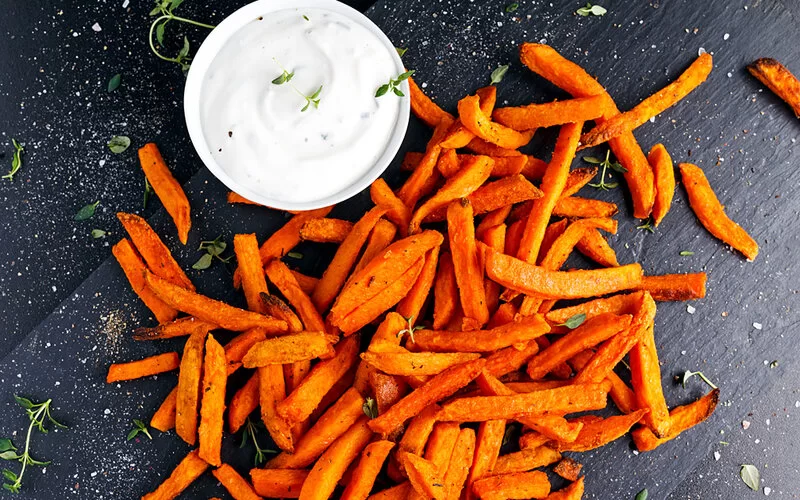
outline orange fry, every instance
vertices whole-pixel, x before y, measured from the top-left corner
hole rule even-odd
[[[165,339],[190,335],[199,330],[203,330],[207,332],[217,328],[217,326],[213,324],[201,321],[191,316],[187,316],[163,323],[151,328],[143,327],[134,329],[133,338],[139,341]]]
[[[195,287],[173,257],[169,250],[149,224],[140,216],[118,211],[117,216],[131,239],[131,241],[152,272],[158,276],[178,286],[194,291]]]
[[[553,442],[549,445],[562,452],[570,451],[583,452],[598,448],[607,444],[621,437],[627,433],[633,425],[646,416],[647,410],[641,409],[627,415],[614,416],[603,419],[581,420],[581,417],[575,420],[582,422],[583,426],[576,440],[570,443],[558,442]]]
[[[475,238],[472,206],[467,199],[452,202],[447,208],[448,235],[455,273],[456,281],[458,285],[461,306],[464,313],[463,330],[477,330],[489,320],[489,311],[486,301],[483,277],[483,272],[481,268]]]
[[[321,332],[300,332],[295,334],[286,335],[265,340],[254,345],[245,356],[242,361],[245,368],[253,368],[276,364],[286,364],[318,358],[331,358],[335,353],[332,343],[338,341],[337,337]]]
[[[498,146],[479,137],[475,137],[464,147],[472,153],[494,157],[509,157],[526,156],[515,149],[509,149]]]
[[[138,150],[140,164],[150,185],[175,223],[178,233],[179,240],[185,245],[187,243],[188,235],[191,226],[190,207],[189,202],[181,186],[170,171],[162,157],[160,152],[154,143],[149,143]]]
[[[173,321],[176,318],[178,311],[164,303],[152,290],[147,287],[144,278],[144,273],[147,268],[131,244],[128,239],[123,239],[112,247],[112,253],[120,265],[128,280],[132,289],[153,314],[159,323],[165,323]]]
[[[207,337],[205,359],[203,368],[202,401],[198,433],[199,437],[199,456],[211,465],[219,466],[222,462],[220,456],[224,424],[225,396],[227,375],[225,351],[210,333]]]
[[[582,147],[592,147],[624,133],[630,132],[675,104],[706,80],[713,66],[711,54],[704,52],[674,81],[656,93],[644,100],[629,111],[609,117],[581,137]]]
[[[284,321],[288,324],[288,331],[292,333],[297,333],[304,330],[303,324],[299,317],[289,307],[285,302],[276,296],[262,293],[260,297],[265,309],[265,314]]]
[[[150,426],[162,432],[167,432],[175,427],[176,409],[178,391],[177,387],[173,388],[153,415],[150,422]]]
[[[351,275],[359,272],[371,261],[385,250],[395,239],[397,232],[397,228],[390,220],[380,219],[372,230],[368,238],[363,252],[360,258],[354,267]]]
[[[475,448],[474,458],[467,478],[465,496],[466,500],[474,500],[476,497],[472,489],[475,482],[484,477],[494,468],[497,459],[505,436],[506,424],[505,420],[490,420],[481,423],[478,430]]]
[[[222,484],[235,500],[261,500],[261,498],[253,489],[253,488],[234,468],[227,464],[223,464],[218,468],[211,472],[219,482]]]
[[[652,147],[647,158],[653,170],[656,186],[656,192],[651,216],[653,220],[654,225],[658,226],[670,208],[674,194],[676,184],[673,163],[669,154],[663,144],[657,144]]]
[[[689,404],[676,407],[670,411],[670,420],[669,431],[666,435],[659,438],[647,427],[636,428],[632,433],[634,443],[639,451],[649,451],[674,438],[684,431],[698,424],[708,418],[716,408],[719,398],[719,389],[714,389],[703,397]]]
[[[524,449],[518,452],[513,453],[501,456],[497,459],[496,464],[489,475],[499,475],[520,472],[524,472],[555,463],[561,459],[561,454],[554,450],[545,446],[531,449]]]
[[[754,260],[758,253],[758,244],[743,228],[731,220],[725,213],[724,209],[711,187],[702,169],[694,165],[682,162],[679,166],[681,172],[683,183],[686,189],[691,207],[702,224],[711,234],[740,252],[750,261]]]
[[[629,351],[629,360],[631,376],[631,382],[637,403],[638,408],[647,409],[648,413],[644,417],[644,423],[658,436],[665,436],[669,429],[669,412],[663,392],[661,372],[654,335],[654,328],[650,325],[639,339],[638,343]]]
[[[222,328],[233,331],[242,331],[259,327],[270,333],[277,333],[286,331],[288,326],[285,322],[253,312],[243,310],[185,289],[175,285],[147,271],[145,275],[145,282],[164,302],[178,310],[182,311],[204,321],[218,325]]]
[[[398,454],[398,458],[403,465],[407,473],[412,486],[416,493],[423,498],[437,500],[445,500],[446,496],[446,491],[442,474],[438,467],[430,461],[416,455],[401,451]]]
[[[301,241],[300,230],[306,222],[313,219],[325,217],[329,214],[333,207],[327,207],[325,208],[302,212],[295,215],[283,226],[272,234],[261,246],[259,250],[262,264],[266,264],[271,260],[280,258],[285,255]]]
[[[567,457],[561,460],[553,467],[553,471],[561,477],[570,481],[576,481],[579,479],[579,475],[583,465],[572,459]]]
[[[295,309],[306,329],[310,331],[325,331],[325,325],[322,317],[315,307],[311,299],[302,289],[296,278],[282,261],[276,259],[267,264],[265,268],[266,275],[272,284],[276,286],[281,293]]]
[[[387,209],[385,216],[389,220],[393,222],[401,231],[405,231],[411,218],[411,209],[399,198],[394,193],[382,177],[373,182],[370,188],[370,195],[373,202],[376,206],[382,206]]]
[[[258,373],[254,373],[242,387],[235,393],[230,402],[228,410],[228,424],[229,432],[233,434],[237,432],[245,422],[248,416],[255,410],[259,403],[259,377]]]
[[[500,124],[519,131],[548,127],[570,123],[580,123],[600,118],[609,112],[609,100],[601,95],[596,95],[559,101],[555,101],[542,104],[532,104],[516,107],[497,108],[492,114],[493,119]]]
[[[255,492],[265,498],[298,498],[303,484],[310,472],[305,470],[283,469],[277,469],[269,470],[256,468],[250,471],[251,478]]]
[[[304,223],[300,230],[300,234],[301,240],[322,243],[341,243],[349,233],[353,226],[351,222],[342,219],[326,218],[310,219]]]
[[[445,148],[458,149],[466,146],[476,136],[458,120],[453,125],[448,132],[447,136],[441,145]],[[491,85],[477,90],[476,93],[479,99],[479,106],[484,115],[491,116],[493,110],[496,102],[496,98],[497,90],[495,86]],[[443,175],[447,176],[444,172]]]
[[[474,482],[473,489],[480,498],[488,500],[514,499],[518,498],[531,499],[539,499],[547,497],[550,491],[550,484],[546,474],[539,471],[521,472],[487,477]]]
[[[706,294],[706,273],[701,272],[699,273],[673,274],[654,276],[644,276],[640,289],[649,292],[656,301],[683,301],[704,298]]]
[[[448,368],[480,358],[480,353],[458,352],[454,353],[408,352],[386,352],[380,353],[366,352],[361,354],[362,359],[382,372],[392,375],[410,376],[429,375],[436,375]]]
[[[587,320],[596,316],[607,313],[611,313],[619,315],[626,314],[633,314],[639,309],[643,296],[643,292],[635,292],[627,294],[619,294],[604,298],[597,299],[577,305],[553,310],[547,313],[545,317],[551,325],[556,325],[564,323],[570,318],[578,314],[586,314]]]
[[[526,294],[548,299],[576,299],[603,295],[638,287],[642,280],[642,267],[638,264],[631,264],[614,268],[593,270],[557,271],[549,271],[512,257],[489,250],[486,260],[486,272],[489,277],[502,285]]]
[[[554,206],[552,213],[554,216],[565,217],[578,217],[583,218],[594,217],[598,218],[611,217],[618,212],[618,208],[616,204],[599,200],[583,198],[575,196],[559,199]]]
[[[610,245],[605,237],[598,230],[593,228],[586,231],[580,241],[577,243],[575,248],[581,253],[603,267],[617,267],[620,265],[617,259],[616,253]]]
[[[281,449],[291,453],[294,449],[293,437],[291,431],[291,424],[277,414],[277,405],[286,398],[286,390],[282,367],[278,365],[268,365],[258,368],[259,386],[259,401],[261,418],[273,441]]]
[[[292,275],[294,276],[298,283],[302,291],[307,295],[312,295],[315,288],[319,280],[318,278],[311,277],[294,270],[291,270]]]
[[[542,197],[542,192],[521,175],[517,174],[500,179],[482,186],[466,197],[473,206],[474,215],[479,215],[519,203]],[[433,222],[445,220],[446,216],[446,207],[442,207],[432,212],[425,218],[423,222]]]
[[[376,479],[389,453],[394,446],[393,442],[385,440],[379,440],[371,443],[364,448],[357,466],[353,471],[351,478],[342,494],[342,500],[365,500],[368,496],[374,485]]]
[[[446,135],[452,123],[450,119],[445,117],[436,127],[432,137],[426,147],[426,151],[421,161],[411,175],[403,185],[397,192],[397,197],[411,210],[417,203],[428,191],[431,187],[431,183],[440,176],[436,167],[440,155],[442,151],[441,142]]]
[[[459,101],[458,106],[459,117],[460,121],[467,129],[478,137],[503,148],[512,149],[517,149],[529,143],[535,130],[520,132],[491,121],[491,117],[484,114],[480,107],[480,98],[477,96],[467,96]]]
[[[230,204],[244,204],[248,205],[263,206],[260,204],[250,200],[235,192],[231,191],[227,193],[227,202]]]
[[[598,171],[597,167],[592,167],[588,168],[584,167],[571,170],[564,188],[559,199],[569,197],[575,194],[597,176]]]
[[[515,346],[508,347],[497,351],[486,358],[486,372],[496,377],[500,377],[508,373],[518,370],[531,358],[539,351],[539,347],[536,341],[543,337],[539,337],[538,339],[528,342],[520,349]]]
[[[237,370],[241,367],[241,361],[253,345],[267,338],[266,332],[260,328],[256,328],[245,331],[232,339],[224,346],[228,365],[228,371],[229,375]]]
[[[420,317],[420,313],[429,295],[435,279],[440,246],[436,246],[428,251],[426,255],[423,267],[414,284],[405,297],[399,301],[396,307],[396,312],[400,315],[406,318],[411,318],[412,323],[415,319]]]
[[[192,334],[186,342],[181,361],[177,387],[176,413],[175,424],[176,433],[186,442],[191,445],[195,445],[197,438],[197,416],[200,399],[203,362],[203,350],[207,333],[202,331]]]
[[[455,332],[431,330],[424,329],[414,332],[411,344],[417,350],[441,353],[454,352],[493,352],[506,347],[531,340],[549,332],[550,328],[541,316],[523,317],[516,321],[488,330],[482,330],[467,332]]]
[[[584,492],[584,477],[580,477],[566,487],[554,492],[551,492],[544,500],[581,500]]]
[[[436,127],[444,119],[451,121],[455,118],[443,110],[428,97],[427,97],[416,83],[413,78],[408,78],[410,90],[411,109],[415,116],[431,127]]]
[[[262,314],[266,314],[266,309],[260,295],[269,293],[260,259],[258,243],[255,234],[238,234],[234,236],[234,249],[242,282],[242,287],[249,310],[255,312]]]
[[[158,374],[174,370],[178,368],[180,364],[180,358],[177,352],[169,352],[126,363],[115,363],[110,365],[106,379],[107,384],[116,382],[136,379]]]
[[[170,500],[177,497],[196,479],[206,471],[209,465],[206,461],[199,457],[198,451],[194,450],[185,457],[181,461],[166,480],[158,486],[157,490],[143,496],[141,500]]]
[[[471,429],[461,429],[459,434],[444,475],[444,482],[446,490],[446,500],[457,500],[461,498],[462,492],[475,456],[476,437],[475,432]]]
[[[459,306],[460,297],[456,280],[454,267],[451,254],[448,252],[443,252],[440,258],[436,278],[434,285],[434,316],[433,325],[435,329],[440,329],[444,327],[449,323]]]
[[[747,66],[748,71],[761,82],[782,99],[792,108],[796,116],[800,118],[800,81],[786,68],[781,63],[774,59],[770,58],[761,58]]]

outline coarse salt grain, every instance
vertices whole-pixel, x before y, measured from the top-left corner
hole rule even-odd
[[[759,330],[762,330],[763,326],[761,323],[756,322],[752,325],[755,329]]]
[[[742,428],[745,430],[749,429],[751,423],[749,421],[745,420],[743,420],[741,426],[742,424]]]
[[[765,496],[769,496],[769,495],[771,492],[772,491],[770,487],[764,487],[763,490]]]
[[[700,56],[706,53],[706,50],[702,47],[701,46],[698,50],[698,56]]]
[[[687,307],[686,309],[689,314],[693,314],[696,312],[696,308],[691,305],[687,305]]]
[[[91,27],[93,31],[98,32],[102,31],[102,29],[100,25],[96,22]]]
[[[725,33],[723,37],[724,40],[728,40],[730,37],[729,33]]]
[[[130,0],[125,0],[122,5],[122,8],[127,8],[130,2],[128,1]]]
[[[715,451],[714,453],[714,457],[715,461],[719,461],[721,457],[721,454],[719,452]]]

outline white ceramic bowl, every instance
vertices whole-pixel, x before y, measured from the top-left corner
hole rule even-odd
[[[241,8],[226,18],[212,31],[201,45],[191,63],[184,92],[184,114],[190,138],[200,158],[213,175],[230,189],[250,200],[273,208],[285,210],[310,210],[329,206],[348,199],[366,188],[384,172],[399,150],[407,129],[410,112],[410,98],[403,99],[394,130],[377,161],[364,175],[341,191],[321,199],[305,202],[295,202],[274,199],[234,180],[213,158],[204,135],[201,119],[201,100],[204,80],[209,67],[220,50],[239,29],[258,17],[281,10],[311,8],[330,10],[344,16],[367,29],[378,40],[386,46],[393,58],[397,75],[405,71],[403,63],[390,40],[371,20],[356,10],[335,0],[258,0]],[[405,94],[409,96],[408,83],[403,81],[401,88]]]

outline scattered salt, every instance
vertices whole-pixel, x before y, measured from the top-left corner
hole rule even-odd
[[[742,428],[745,430],[747,430],[750,426],[751,423],[749,421],[745,420],[743,420],[742,423]]]
[[[696,312],[696,308],[691,305],[687,305],[687,307],[686,309],[689,314],[693,314]]]
[[[109,415],[111,412],[111,410],[107,408],[107,409],[104,410],[104,414],[107,415]]]
[[[99,166],[102,167],[106,164],[106,160],[105,159],[101,159],[100,161],[99,159]]]
[[[795,406],[796,408],[800,408],[800,401],[796,401]]]
[[[702,56],[701,55],[706,53],[706,50],[702,47],[701,46],[698,50],[698,56]]]
[[[758,330],[762,330],[762,326],[763,327],[761,323],[755,322],[754,324],[753,322],[753,327]]]
[[[130,0],[124,0],[123,5],[122,3],[122,8],[126,8],[128,7],[130,2],[128,1]]]
[[[655,121],[655,116],[652,117],[648,120],[652,123],[656,122]]]
[[[724,40],[728,40],[730,37],[729,33],[725,33],[723,37]]]
[[[98,32],[102,31],[102,29],[100,25],[96,22],[91,27],[93,31]]]
[[[765,496],[769,496],[769,495],[771,492],[771,488],[769,487],[764,487],[763,490]]]
[[[770,419],[766,419],[765,423],[766,423],[767,426],[769,426],[771,422]]]
[[[719,452],[715,451],[714,453],[714,457],[715,461],[719,461],[721,457],[721,454]]]
[[[73,32],[72,36],[74,37],[78,37],[80,34],[77,32]]]

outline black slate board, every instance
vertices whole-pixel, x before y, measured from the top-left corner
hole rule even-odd
[[[697,480],[679,497],[740,498],[748,493],[737,477],[738,462],[762,465],[765,459],[751,444],[752,437],[733,431],[768,388],[797,387],[798,361],[791,359],[792,334],[796,333],[797,283],[800,267],[792,257],[799,236],[792,231],[800,206],[794,194],[800,175],[793,166],[797,122],[787,108],[744,73],[744,64],[766,54],[791,63],[797,35],[791,19],[779,4],[709,2],[699,10],[691,1],[636,5],[608,2],[609,14],[602,18],[580,18],[573,15],[574,5],[524,2],[510,15],[498,2],[440,3],[408,2],[378,3],[369,13],[398,46],[411,47],[404,59],[438,102],[451,109],[458,97],[487,82],[489,72],[498,64],[511,62],[513,67],[499,89],[501,102],[516,103],[562,97],[561,93],[519,67],[515,48],[522,40],[547,42],[597,75],[624,110],[677,75],[703,47],[715,55],[715,70],[708,82],[681,103],[636,133],[644,147],[663,141],[677,161],[691,160],[703,166],[730,214],[755,236],[763,248],[755,263],[747,263],[708,235],[694,220],[679,189],[674,208],[655,235],[636,230],[621,189],[600,196],[621,203],[620,233],[611,240],[622,262],[640,261],[649,273],[708,271],[709,295],[688,315],[685,304],[661,304],[656,327],[668,402],[678,405],[699,395],[704,388],[697,382],[685,390],[671,383],[671,375],[698,368],[722,384],[724,403],[706,424],[649,454],[635,456],[626,439],[579,458],[585,465],[589,498],[630,498],[645,486],[653,498],[666,498],[712,449],[722,449],[727,459],[715,482]],[[172,433],[149,441],[125,442],[131,418],[147,418],[174,382],[174,376],[107,386],[102,382],[108,363],[180,347],[181,341],[168,344],[135,344],[128,335],[132,328],[151,321],[113,261],[106,261],[0,364],[2,436],[21,431],[26,421],[11,399],[10,392],[56,400],[55,414],[71,425],[69,430],[34,437],[34,449],[55,464],[31,471],[22,495],[23,499],[136,497],[154,488],[188,450]],[[194,209],[195,230],[187,248],[176,243],[170,221],[159,211],[151,221],[186,269],[197,258],[196,241],[222,234],[229,242],[235,232],[269,233],[285,220],[283,215],[257,208],[226,206],[223,187],[202,169],[185,185]],[[800,489],[793,460],[773,457],[763,472],[766,486],[791,497]],[[201,292],[238,304],[242,299],[229,291],[229,272],[220,265],[192,276]],[[204,477],[185,494],[188,499],[223,494],[211,477]],[[413,120],[404,150],[418,150],[424,145],[425,128]],[[245,471],[252,451],[239,451],[230,438],[224,455]],[[336,209],[339,216],[352,217],[368,203],[364,194]],[[304,249],[307,272],[319,265],[310,249]],[[395,164],[387,175],[395,185],[399,179]],[[681,250],[694,250],[693,257],[678,257]],[[797,443],[796,428],[784,440]],[[728,440],[737,455],[717,443]],[[772,370],[764,362],[776,359],[781,363]]]

